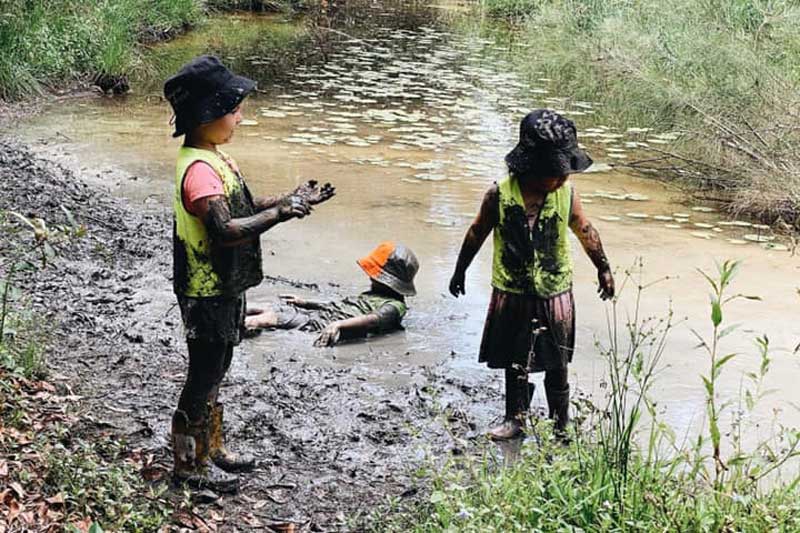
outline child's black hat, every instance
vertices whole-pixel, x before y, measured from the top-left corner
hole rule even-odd
[[[534,177],[556,177],[581,172],[587,169],[593,162],[586,152],[578,146],[576,128],[573,122],[548,109],[538,109],[525,116],[520,123],[520,139],[515,148],[505,156],[505,160],[510,170],[515,174]]]
[[[211,122],[233,111],[250,92],[254,90],[256,84],[253,80],[233,74],[215,56],[199,56],[182,67],[179,72],[167,80],[164,86],[164,94],[171,105],[175,114],[175,130],[173,138],[188,133],[196,126]]]

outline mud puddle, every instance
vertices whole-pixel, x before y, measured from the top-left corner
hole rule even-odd
[[[295,333],[270,333],[248,342],[241,364],[250,378],[268,385],[284,365],[352,381],[368,394],[384,394],[406,399],[428,379],[422,369],[435,366],[469,387],[499,387],[498,376],[479,367],[476,356],[489,292],[491,252],[488,242],[468,273],[467,296],[457,301],[444,294],[461,239],[486,187],[505,176],[501,157],[514,145],[519,117],[532,108],[546,106],[562,111],[578,122],[582,141],[597,162],[595,171],[573,179],[601,233],[611,262],[622,271],[642,257],[648,279],[671,278],[647,290],[643,312],[664,316],[670,306],[688,320],[673,332],[657,390],[665,418],[680,433],[702,422],[705,406],[699,374],[709,366],[689,328],[709,331],[708,289],[696,269],[714,272],[715,262],[730,258],[744,261],[734,289],[763,299],[734,303],[725,321],[745,326],[725,339],[727,352],[741,352],[722,375],[721,396],[737,395],[743,373],[759,365],[752,338],[768,333],[775,356],[768,386],[782,392],[767,398],[755,415],[771,418],[777,408],[784,425],[800,425],[800,416],[791,405],[800,402],[800,392],[792,385],[800,376],[800,362],[790,353],[800,340],[797,287],[800,263],[768,229],[735,224],[712,211],[714,206],[690,205],[666,185],[613,171],[612,164],[630,158],[645,145],[668,145],[676,135],[635,127],[617,131],[591,122],[595,102],[579,102],[551,92],[549,79],[541,78],[534,87],[522,82],[504,59],[504,43],[450,32],[445,20],[433,15],[428,23],[409,28],[387,22],[341,46],[324,65],[300,66],[266,94],[247,100],[246,119],[227,150],[238,160],[257,194],[289,190],[308,177],[336,183],[339,193],[333,203],[320,207],[309,220],[276,229],[264,237],[265,269],[270,276],[317,284],[318,290],[298,288],[279,281],[256,288],[248,295],[253,302],[271,300],[284,293],[343,296],[365,289],[366,283],[354,261],[383,239],[396,239],[414,248],[422,265],[405,332],[374,340],[323,350],[311,348],[312,336]],[[171,197],[176,141],[169,137],[167,105],[134,95],[118,100],[88,99],[54,107],[13,132],[32,142],[48,140],[53,152],[67,150],[104,182],[103,168],[124,169],[127,177],[106,179],[107,186],[138,204],[158,205]],[[598,397],[605,366],[593,343],[605,337],[607,307],[595,297],[595,273],[575,240],[578,349],[572,371],[572,383]],[[476,413],[479,426],[502,411],[499,400]],[[463,395],[461,408],[474,410],[481,393]],[[167,282],[163,281],[162,308],[171,305]],[[634,291],[627,291],[621,302],[630,308]],[[258,394],[242,386],[236,395]],[[244,419],[242,427],[253,428],[254,419]],[[539,391],[534,402],[545,403]]]

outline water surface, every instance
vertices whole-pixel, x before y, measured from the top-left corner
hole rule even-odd
[[[267,373],[257,354],[275,350],[319,364],[360,365],[375,381],[402,382],[420,366],[448,361],[455,377],[486,380],[498,373],[483,370],[475,361],[490,291],[491,243],[486,244],[467,275],[467,295],[457,300],[445,293],[462,238],[488,186],[506,177],[502,157],[515,143],[520,116],[535,107],[554,107],[577,121],[582,141],[596,162],[592,172],[571,177],[600,233],[620,283],[623,271],[642,257],[646,279],[670,278],[646,290],[643,313],[662,316],[671,308],[685,320],[673,330],[656,392],[665,416],[680,432],[703,420],[705,405],[700,376],[709,366],[691,329],[707,334],[710,328],[708,286],[696,269],[714,272],[716,262],[729,258],[744,261],[733,291],[759,295],[763,300],[734,302],[724,320],[745,325],[725,339],[725,352],[741,352],[723,374],[721,392],[726,398],[738,393],[744,372],[757,369],[758,357],[753,338],[768,333],[775,356],[768,386],[779,391],[763,402],[757,414],[769,420],[778,409],[785,424],[800,424],[794,403],[800,403],[800,359],[791,353],[800,340],[798,321],[800,263],[768,229],[734,224],[708,206],[690,205],[679,191],[655,180],[646,180],[613,170],[610,165],[633,158],[646,145],[670,144],[675,135],[636,127],[617,131],[591,120],[597,103],[576,101],[551,92],[552,80],[542,78],[533,86],[522,81],[513,70],[504,43],[448,30],[449,15],[432,14],[427,23],[401,24],[398,18],[376,16],[356,37],[338,45],[325,62],[300,63],[279,79],[246,102],[245,121],[226,150],[236,158],[257,195],[283,192],[310,178],[335,183],[339,194],[331,203],[319,207],[309,219],[284,224],[263,236],[266,274],[318,285],[318,289],[297,289],[280,281],[253,289],[248,296],[254,302],[274,301],[279,293],[334,297],[357,293],[369,285],[354,261],[385,239],[403,242],[415,250],[422,264],[404,333],[330,349],[311,349],[312,335],[295,332],[269,333],[251,341],[252,367]],[[25,124],[20,133],[30,140],[47,139],[68,145],[90,168],[123,167],[132,178],[114,188],[136,201],[171,201],[177,140],[170,138],[169,107],[148,93],[120,99],[91,98],[58,103]],[[594,342],[605,339],[608,305],[597,299],[595,270],[573,238],[578,327],[577,348],[571,379],[579,387],[598,396],[606,368]],[[247,17],[236,22],[257,42],[278,23],[285,32],[285,21]],[[165,46],[162,55],[196,53],[203,48],[203,34],[195,34]],[[260,58],[241,48],[221,55],[249,69],[258,69]],[[634,287],[628,285],[620,304],[631,310]],[[207,48],[223,52],[226,44],[215,37]],[[535,401],[545,402],[540,391]]]

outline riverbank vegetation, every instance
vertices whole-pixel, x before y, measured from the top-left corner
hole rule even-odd
[[[16,100],[70,86],[79,81],[91,82],[108,91],[125,92],[129,86],[127,75],[137,67],[142,51],[142,45],[170,38],[201,22],[214,10],[289,10],[302,7],[302,3],[294,0],[254,1],[226,0],[130,0],[104,1],[59,0],[55,2],[40,0],[9,0],[0,4],[0,100]]]
[[[657,378],[676,317],[672,312],[661,318],[643,316],[639,306],[643,293],[651,283],[642,278],[640,265],[626,277],[622,290],[638,290],[629,315],[615,302],[610,313],[608,342],[598,346],[606,360],[606,403],[599,408],[586,401],[579,402],[579,430],[567,446],[554,439],[549,423],[531,417],[528,438],[515,458],[502,460],[493,447],[480,457],[455,458],[444,468],[432,469],[433,489],[424,504],[393,516],[392,530],[424,532],[445,531],[473,532],[486,531],[693,531],[726,532],[797,531],[800,527],[800,475],[796,469],[800,448],[800,432],[777,425],[780,431],[766,437],[758,433],[757,403],[770,392],[764,387],[772,359],[768,338],[756,339],[758,366],[744,376],[740,400],[721,400],[717,389],[720,377],[735,354],[724,353],[724,337],[737,327],[724,323],[729,303],[746,296],[731,293],[732,283],[739,264],[725,261],[714,278],[703,273],[709,283],[711,303],[708,334],[697,333],[706,368],[696,384],[704,390],[707,410],[705,429],[694,435],[677,435],[660,418],[664,411],[655,397]],[[729,431],[721,428],[723,418],[732,421]]]
[[[48,380],[48,368],[45,355],[52,343],[51,334],[29,306],[31,295],[23,289],[27,280],[40,275],[59,254],[69,250],[70,242],[83,237],[87,231],[64,209],[65,223],[51,226],[39,218],[28,218],[17,212],[0,210],[0,239],[4,253],[0,257],[0,480],[5,488],[0,493],[0,531],[57,531],[102,533],[103,528],[113,531],[156,531],[173,515],[173,507],[184,513],[185,504],[167,500],[167,484],[152,485],[147,481],[162,478],[165,472],[153,466],[153,456],[129,448],[117,439],[103,432],[82,411],[81,396],[74,394],[68,385]]]
[[[800,152],[800,115],[797,110],[800,90],[800,5],[789,0],[765,1],[684,0],[625,2],[604,0],[479,0],[480,8],[489,16],[506,18],[519,28],[516,55],[521,69],[527,72],[532,86],[540,85],[539,78],[551,78],[560,95],[569,95],[573,100],[596,102],[593,116],[579,118],[581,123],[607,124],[618,128],[641,127],[678,134],[674,144],[642,146],[642,157],[628,157],[627,165],[655,176],[688,183],[706,199],[721,200],[733,214],[745,213],[766,222],[800,228],[800,166],[795,155]]]

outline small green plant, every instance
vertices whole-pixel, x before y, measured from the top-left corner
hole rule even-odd
[[[726,304],[743,296],[729,293],[738,264],[729,261],[721,264],[716,278],[705,275],[712,288],[711,313],[712,334],[703,345],[709,358],[709,373],[697,381],[707,390],[706,403],[710,425],[708,439],[700,432],[695,440],[678,441],[670,428],[660,421],[656,401],[651,395],[670,332],[675,325],[673,312],[661,318],[640,315],[641,294],[653,283],[643,280],[640,262],[625,275],[619,295],[632,285],[637,289],[630,313],[624,312],[617,295],[609,313],[609,343],[601,347],[608,365],[607,400],[605,407],[591,407],[584,425],[567,448],[556,443],[547,424],[531,424],[531,434],[514,464],[501,464],[493,448],[486,448],[481,454],[450,461],[444,468],[433,468],[431,495],[408,514],[388,518],[389,530],[425,532],[442,531],[576,531],[599,532],[668,531],[800,531],[800,477],[793,473],[787,481],[776,475],[798,456],[798,431],[779,427],[777,434],[746,449],[740,437],[748,424],[748,413],[768,391],[763,385],[770,369],[769,342],[764,336],[757,339],[759,368],[747,374],[740,401],[740,409],[730,433],[722,431],[720,415],[735,404],[718,399],[717,381],[727,361],[720,341],[733,330],[722,326]],[[723,453],[730,446],[731,455]]]
[[[38,331],[36,321],[25,309],[22,293],[16,285],[19,275],[35,276],[36,272],[47,267],[49,262],[57,255],[57,250],[74,239],[82,237],[86,231],[85,227],[77,223],[70,212],[62,207],[66,223],[49,227],[43,219],[37,218],[32,219],[12,211],[5,213],[6,223],[2,229],[10,235],[12,244],[0,260],[0,362],[7,368],[28,378],[43,377],[46,369],[44,357],[42,338]],[[30,238],[25,237],[25,230],[30,231]]]

